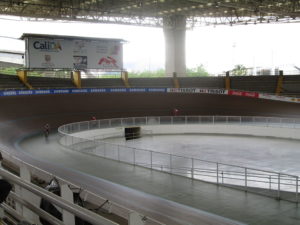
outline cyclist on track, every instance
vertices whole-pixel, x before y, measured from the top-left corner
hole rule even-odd
[[[46,139],[49,135],[50,133],[50,126],[47,122],[47,124],[45,124],[44,129],[44,133]]]

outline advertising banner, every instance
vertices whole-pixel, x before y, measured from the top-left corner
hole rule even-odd
[[[196,88],[169,88],[168,87],[167,92],[172,93],[199,93],[216,94],[227,94],[227,90],[223,89],[212,89]]]
[[[28,61],[29,65],[25,65],[31,68],[47,68],[51,69],[58,68],[56,69],[63,68],[71,68],[72,64],[72,58],[68,57],[68,56],[72,55],[72,44],[70,41],[62,40],[40,39],[36,38],[28,38],[28,57],[29,57]]]
[[[289,97],[285,96],[273,95],[262,93],[260,95],[259,93],[259,98],[271,100],[283,101],[288,102],[300,102],[300,99],[299,98]]]
[[[31,95],[35,95],[56,94],[70,94],[89,93],[121,93],[125,92],[134,93],[154,93],[158,92],[159,93],[163,93],[167,92],[167,88],[84,88],[82,89],[48,89],[28,90],[18,90],[0,91],[0,96],[12,96]]]
[[[267,94],[254,92],[226,90],[222,89],[212,89],[190,88],[85,88],[81,89],[48,89],[26,90],[6,90],[0,91],[0,96],[11,96],[34,95],[59,94],[68,94],[91,93],[190,93],[203,94],[201,93],[210,94],[216,94],[227,95],[240,96],[254,98],[259,98],[271,100],[289,102],[296,103],[300,103],[300,98],[296,98],[283,96],[278,96]]]
[[[228,95],[239,96],[249,97],[253,98],[257,98],[259,97],[259,93],[255,92],[240,91],[230,90],[228,91]]]
[[[123,51],[122,42],[117,40],[111,39],[75,39],[53,38],[31,37],[26,37],[26,67],[30,69],[70,69],[74,70],[97,69],[108,71],[119,71],[123,69]]]

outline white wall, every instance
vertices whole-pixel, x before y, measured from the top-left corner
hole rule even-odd
[[[242,135],[246,135],[268,137],[289,138],[296,139],[300,139],[300,132],[296,129],[290,128],[270,127],[266,127],[243,125],[230,125],[226,124],[222,125],[219,124],[215,125],[200,125],[196,124],[194,125],[191,124],[187,125],[155,125],[143,126],[144,129],[151,130],[153,134],[198,134],[219,134]]]
[[[151,130],[153,135],[166,134],[218,134],[241,135],[245,135],[267,137],[273,137],[295,139],[300,139],[300,132],[298,132],[298,129],[288,128],[255,126],[243,125],[217,124],[215,125],[209,124],[210,125],[196,124],[190,124],[186,125],[184,124],[182,125],[153,125],[141,126],[142,130]],[[119,134],[125,131],[123,127],[119,127],[116,128],[99,129],[74,133],[73,136],[84,138],[92,138],[90,137],[105,135],[106,137],[110,136],[114,136],[114,134]]]

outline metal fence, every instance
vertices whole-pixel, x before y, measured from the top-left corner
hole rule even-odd
[[[8,148],[0,144],[0,152],[4,159],[20,168],[20,177],[1,167],[1,162],[0,165],[0,177],[4,178],[14,185],[15,191],[10,193],[9,197],[23,206],[29,209],[37,215],[47,220],[49,224],[60,225],[69,223],[64,221],[58,220],[48,213],[39,208],[39,205],[35,205],[33,202],[29,202],[23,195],[15,194],[16,190],[20,190],[16,186],[44,199],[55,205],[92,224],[107,225],[115,225],[118,224],[100,215],[67,200],[62,196],[58,196],[44,189],[29,181],[28,178],[24,179],[22,171],[29,171],[30,177],[34,176],[47,181],[54,178],[61,184],[68,185],[70,189],[80,190],[80,193],[83,195],[86,202],[91,204],[98,204],[102,206],[107,203],[110,213],[120,216],[129,221],[131,214],[136,211],[104,198],[87,190],[82,189],[82,188],[66,180],[25,162],[16,157],[10,153]],[[26,213],[18,211],[5,203],[1,203],[0,206],[1,207],[15,217],[21,220],[26,219]],[[158,221],[153,218],[139,214],[144,218],[144,225],[164,225],[164,223]]]
[[[219,116],[178,116],[174,117],[168,116],[162,117],[143,117],[106,119],[94,121],[87,121],[69,124],[61,126],[58,130],[61,135],[60,143],[65,146],[73,150],[131,164],[161,171],[194,179],[201,180],[240,189],[294,202],[299,202],[299,176],[269,170],[265,170],[210,161],[184,156],[158,152],[156,151],[132,147],[121,144],[107,143],[104,138],[111,137],[117,137],[124,136],[121,131],[116,133],[107,133],[103,135],[87,138],[78,137],[78,132],[99,129],[118,127],[156,125],[163,125],[168,124],[172,125],[189,124],[208,124],[212,125],[217,124],[223,124],[271,127],[280,128],[290,128],[295,129],[300,128],[300,119],[290,118],[262,117]],[[152,135],[151,131],[148,130],[141,135]]]

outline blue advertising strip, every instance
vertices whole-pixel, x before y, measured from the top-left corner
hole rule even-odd
[[[167,88],[87,88],[83,89],[48,89],[28,90],[8,90],[0,91],[0,96],[11,96],[32,95],[37,95],[56,94],[68,94],[89,93],[122,93],[126,92],[133,93],[155,93],[153,92],[163,93],[167,92]]]
[[[198,94],[202,93],[215,94],[223,94],[227,95],[229,91],[222,89],[212,89],[190,88],[87,88],[83,89],[48,89],[26,90],[0,90],[0,96],[15,96],[36,95],[59,94],[68,94],[89,93],[194,93]],[[276,96],[265,94],[259,94],[259,98],[281,101],[297,103],[300,103],[300,98],[296,98],[281,96]]]

